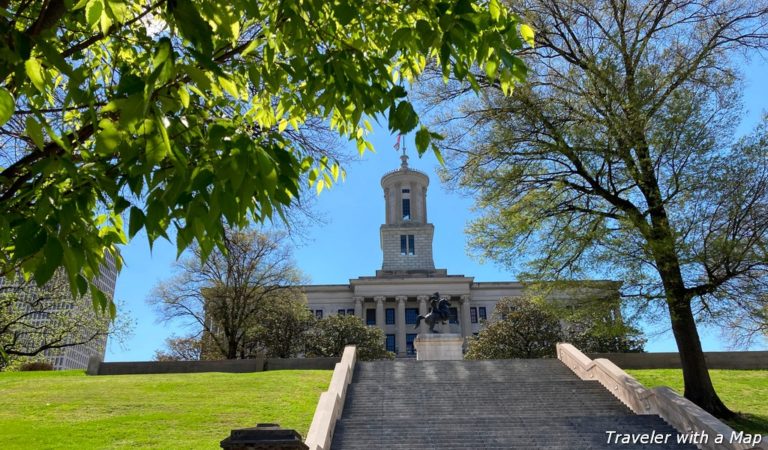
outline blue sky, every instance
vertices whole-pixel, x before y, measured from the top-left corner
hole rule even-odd
[[[315,206],[317,211],[326,217],[326,224],[307,228],[304,243],[293,252],[298,266],[314,284],[330,284],[347,283],[350,278],[372,275],[381,266],[382,256],[379,246],[379,227],[384,220],[384,198],[379,182],[383,174],[400,166],[399,154],[393,148],[395,138],[377,126],[372,137],[377,153],[368,153],[361,159],[345,166],[347,170],[347,180],[320,194]],[[170,277],[175,256],[175,244],[157,241],[151,253],[144,237],[140,233],[122,252],[126,264],[118,279],[115,296],[136,321],[135,332],[124,348],[111,342],[106,355],[106,361],[134,361],[151,359],[155,350],[163,347],[165,337],[187,333],[183,327],[158,323],[156,314],[145,301],[154,285]],[[472,216],[472,199],[446,189],[440,182],[436,173],[438,163],[430,152],[421,159],[415,156],[412,135],[406,138],[410,156],[410,166],[430,175],[430,185],[427,198],[428,220],[435,225],[434,246],[434,260],[437,267],[447,269],[449,274],[461,274],[474,277],[476,281],[501,281],[514,279],[513,274],[492,262],[481,263],[467,255],[464,228]],[[768,108],[768,63],[764,57],[758,57],[745,65],[746,81],[744,96],[746,115],[741,127],[742,133],[750,130]],[[670,332],[651,337],[646,347],[646,351],[677,351]],[[705,351],[726,350],[726,344],[715,330],[702,330],[702,341]],[[350,144],[347,152],[355,154],[354,145]]]

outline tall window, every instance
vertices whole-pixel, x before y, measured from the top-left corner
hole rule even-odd
[[[372,308],[368,308],[367,310],[366,308],[366,325],[376,325],[376,310]]]
[[[395,323],[395,309],[393,308],[387,308],[385,311],[385,321],[386,325],[394,325]]]
[[[457,324],[458,322],[458,309],[455,307],[451,307],[449,310],[449,323],[453,324]]]
[[[418,312],[418,308],[405,308],[405,320],[406,324],[416,324],[419,313]]]
[[[479,315],[481,320],[487,320],[487,316],[486,309],[485,307],[479,307]]]
[[[400,235],[401,245],[401,255],[415,255],[415,239],[414,235]]]
[[[410,205],[410,189],[402,189],[402,220],[410,220],[411,216]]]
[[[319,309],[314,311],[317,319],[322,319],[323,317],[323,310],[321,309]]]
[[[406,334],[406,354],[411,355],[415,354],[415,350],[414,343],[417,334]]]
[[[387,334],[386,337],[386,350],[390,352],[394,352],[396,351],[396,347],[395,342],[396,342],[395,335],[393,334]]]
[[[478,323],[478,317],[477,308],[475,307],[471,307],[470,309],[471,323],[474,323],[472,324]]]

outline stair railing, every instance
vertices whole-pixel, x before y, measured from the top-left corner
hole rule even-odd
[[[734,430],[695,404],[681,396],[668,387],[659,387],[647,389],[631,376],[607,359],[598,359],[592,360],[571,344],[557,343],[557,357],[578,376],[584,380],[596,380],[634,412],[638,414],[649,414],[658,415],[683,434],[699,432],[708,436],[708,442],[699,444],[702,449],[754,450],[765,449],[766,439],[762,440],[763,448],[739,442],[730,442],[733,436],[739,436]],[[717,435],[725,437],[722,443],[715,443]]]
[[[356,359],[356,346],[350,345],[345,347],[341,360],[335,367],[328,390],[322,393],[318,402],[313,419],[304,443],[312,450],[326,450],[330,449],[336,422],[342,414],[348,387],[352,380]]]

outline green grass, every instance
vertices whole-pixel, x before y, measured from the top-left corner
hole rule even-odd
[[[333,371],[273,371],[245,374],[214,373],[106,376],[87,376],[81,371],[0,373],[0,448],[71,449],[136,448],[176,449],[215,449],[232,429],[250,427],[260,423],[278,423],[284,428],[294,428],[305,437],[320,393],[327,389]]]
[[[732,410],[739,413],[740,417],[727,423],[734,429],[748,433],[755,433],[768,434],[768,371],[752,370],[710,370],[710,375],[716,391],[725,404]],[[658,386],[668,386],[682,395],[683,389],[682,371],[677,369],[658,369],[654,370],[627,370],[627,372],[638,380],[643,385],[650,388]]]

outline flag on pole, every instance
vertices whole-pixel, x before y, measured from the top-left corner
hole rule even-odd
[[[394,149],[397,151],[401,150],[400,149],[400,144],[402,135],[398,134],[397,139],[396,137],[396,142],[394,146]]]

